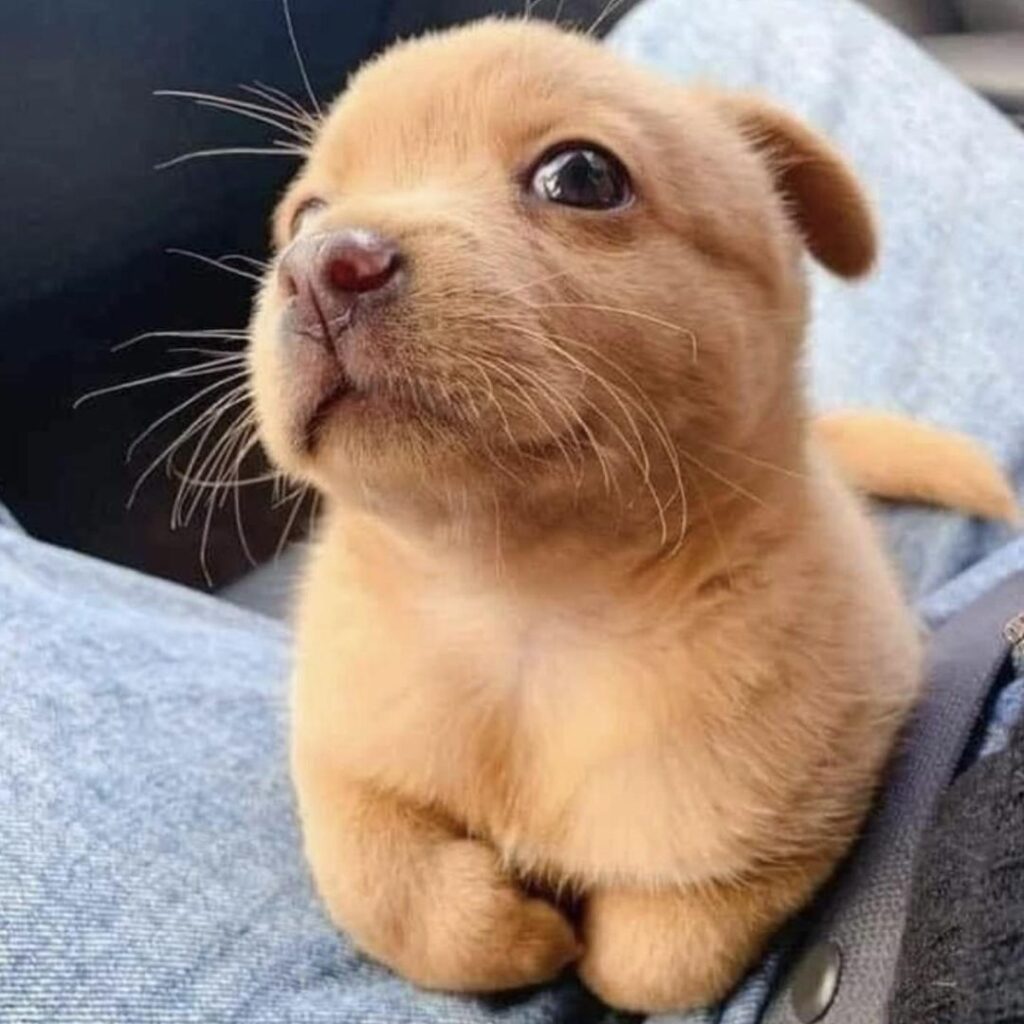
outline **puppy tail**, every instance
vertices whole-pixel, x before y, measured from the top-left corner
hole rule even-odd
[[[986,518],[1020,524],[1022,520],[1011,483],[989,454],[976,442],[962,434],[919,423],[899,415],[865,411],[846,411],[821,415],[814,420],[815,435],[832,457],[842,476],[856,488],[868,494],[893,500],[921,502],[948,507]]]

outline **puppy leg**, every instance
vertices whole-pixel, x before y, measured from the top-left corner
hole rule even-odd
[[[663,890],[616,888],[597,889],[588,898],[584,909],[583,930],[584,952],[578,968],[581,978],[594,993],[614,1007],[646,1014],[710,1005],[725,996],[757,957],[775,928],[807,899],[818,877],[800,872],[800,876],[736,885],[716,884]]]
[[[526,897],[502,871],[495,851],[482,842],[459,837],[440,817],[297,760],[295,775],[307,856],[320,893],[334,922],[363,950],[422,987],[461,991],[497,991],[549,980],[578,955],[578,944],[569,922],[547,902]]]

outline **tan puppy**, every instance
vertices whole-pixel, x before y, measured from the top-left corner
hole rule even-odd
[[[885,760],[920,684],[917,631],[862,509],[810,438],[796,372],[805,321],[804,249],[841,276],[868,270],[876,252],[872,218],[854,178],[832,149],[798,121],[754,98],[683,90],[622,63],[590,41],[537,24],[488,22],[399,46],[361,71],[329,115],[274,219],[279,258],[265,281],[252,327],[251,363],[264,440],[279,466],[325,493],[329,512],[309,567],[299,612],[293,712],[293,767],[309,861],[330,915],[366,951],[421,985],[459,990],[494,990],[546,980],[575,960],[584,982],[612,1005],[649,1012],[720,998],[758,954],[778,923],[806,902],[857,834]],[[855,475],[871,473],[840,428],[836,442]],[[537,891],[573,894],[579,927]],[[1011,500],[985,466],[983,508]]]

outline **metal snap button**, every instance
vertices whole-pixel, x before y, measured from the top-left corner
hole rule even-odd
[[[790,1000],[793,1011],[801,1024],[811,1024],[822,1019],[832,1004],[838,990],[842,966],[842,954],[839,946],[831,941],[821,941],[811,946],[796,965],[790,977]]]

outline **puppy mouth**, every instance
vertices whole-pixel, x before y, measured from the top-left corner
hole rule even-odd
[[[302,448],[309,455],[315,451],[325,426],[332,414],[355,390],[347,376],[339,369],[338,374],[339,380],[329,387],[321,399],[317,402],[307,420],[302,432]]]
[[[370,397],[371,391],[367,385],[357,385],[348,366],[348,359],[344,350],[357,330],[367,328],[356,323],[356,310],[354,305],[332,317],[323,309],[315,294],[310,294],[310,306],[314,317],[295,323],[295,305],[288,306],[284,328],[294,352],[292,371],[308,381],[307,387],[317,393],[302,402],[303,409],[298,426],[299,446],[307,455],[314,454],[328,423],[342,407]]]
[[[328,379],[323,382],[321,394],[304,418],[300,433],[300,446],[306,455],[315,455],[327,431],[329,425],[336,421],[343,421],[343,425],[353,427],[362,420],[368,428],[380,428],[387,422],[433,419],[417,400],[410,386],[409,393],[387,380],[356,383],[339,359],[332,368]]]

